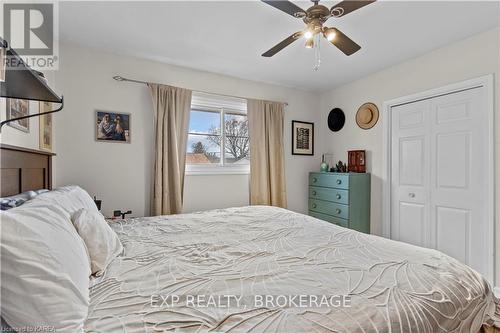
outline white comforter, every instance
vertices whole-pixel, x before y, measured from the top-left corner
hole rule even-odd
[[[276,208],[255,206],[211,211],[202,213],[125,220],[111,224],[125,247],[125,254],[113,261],[100,281],[91,288],[91,304],[85,330],[89,332],[153,332],[164,331],[187,332],[461,332],[477,332],[483,323],[493,321],[495,306],[490,286],[480,274],[442,253],[356,232],[303,215]],[[313,298],[331,300],[328,304],[314,303]],[[301,297],[304,302],[299,304],[292,296]]]

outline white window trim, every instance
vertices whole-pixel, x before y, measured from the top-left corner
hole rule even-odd
[[[246,175],[250,174],[250,166],[248,165],[225,166],[219,165],[206,165],[186,164],[185,175],[221,175],[225,174]]]
[[[193,93],[193,95],[190,112],[192,110],[196,110],[210,112],[216,112],[220,114],[221,135],[224,136],[224,120],[226,114],[247,115],[247,109],[246,100],[203,93]],[[224,164],[224,155],[222,154],[221,159],[221,163],[208,165],[202,164],[186,164],[185,169],[185,175],[213,175],[236,174],[250,174],[250,165],[238,165]],[[224,140],[222,140],[221,152],[225,152],[224,145]]]

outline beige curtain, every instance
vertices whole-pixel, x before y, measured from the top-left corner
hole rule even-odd
[[[154,111],[155,149],[154,151],[155,155],[153,179],[153,186],[152,215],[156,215],[177,214],[182,212],[183,193],[186,149],[192,91],[186,89],[149,83],[148,85],[152,96]]]
[[[284,163],[283,132],[284,121],[283,119],[284,105],[280,103],[257,100],[248,100],[248,114],[250,145],[250,203],[253,205],[271,205],[286,208],[287,203],[286,194]]]

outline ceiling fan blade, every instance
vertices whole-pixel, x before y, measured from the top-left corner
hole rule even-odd
[[[297,18],[301,18],[306,16],[306,12],[301,8],[289,1],[273,0],[263,0],[261,1],[271,6],[284,12]]]
[[[297,32],[282,41],[261,55],[264,57],[271,57],[298,39],[302,36],[303,32]]]
[[[335,28],[330,28],[335,30],[335,38],[330,42],[338,48],[345,54],[349,56],[361,49],[361,47],[356,43],[339,30]]]
[[[345,0],[332,7],[330,11],[333,17],[341,17],[346,15],[354,11],[372,3],[376,1],[377,0]]]

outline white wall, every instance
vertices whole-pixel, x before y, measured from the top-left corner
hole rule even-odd
[[[58,130],[55,150],[58,155],[55,159],[55,184],[60,185],[73,183],[81,185],[93,195],[97,194],[103,201],[103,213],[108,214],[114,209],[132,209],[135,216],[147,215],[149,211],[153,140],[152,135],[152,106],[147,86],[115,81],[111,77],[117,74],[136,79],[173,85],[190,89],[237,96],[288,102],[285,112],[285,159],[289,208],[299,212],[307,212],[307,172],[318,169],[322,149],[320,136],[316,133],[316,157],[291,156],[291,120],[319,122],[319,100],[315,94],[287,88],[208,73],[136,58],[120,56],[86,48],[62,44],[60,52],[60,69],[56,76],[57,89],[65,95],[65,110],[55,117],[55,125]],[[185,192],[186,211],[248,204],[248,176],[229,176],[224,178],[227,183],[221,183],[220,176],[187,176]],[[95,110],[102,110],[131,113],[131,144],[125,144],[98,142],[94,140]]]
[[[244,206],[249,204],[249,175],[234,174],[232,175],[190,175],[186,177],[184,193],[184,203],[183,212],[187,213],[197,211],[218,208],[223,208]]]
[[[321,99],[322,121],[322,129],[326,145],[325,149],[335,154],[336,158],[346,160],[346,150],[358,148],[367,150],[368,171],[372,173],[372,190],[371,219],[372,232],[381,235],[382,229],[382,128],[380,119],[375,127],[369,130],[363,130],[356,126],[355,115],[359,106],[366,102],[374,102],[379,108],[381,112],[380,117],[384,117],[382,106],[384,101],[492,73],[495,74],[496,107],[495,111],[496,151],[496,225],[497,253],[496,257],[497,277],[497,286],[500,282],[500,157],[498,153],[500,145],[500,116],[498,116],[500,101],[500,95],[498,91],[500,84],[500,29],[495,29],[472,37],[436,50],[425,55],[395,66],[322,94]],[[336,133],[329,131],[325,124],[329,110],[334,107],[340,107],[346,114],[346,125],[342,130]]]

